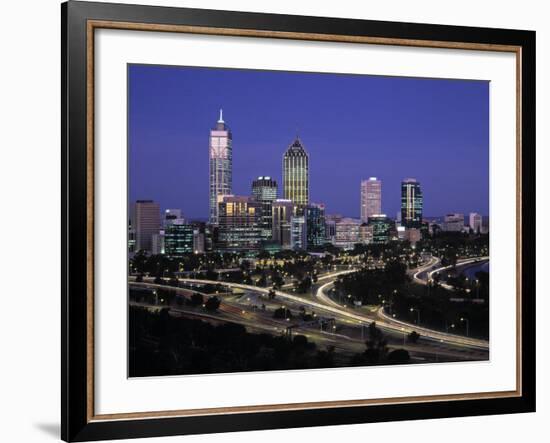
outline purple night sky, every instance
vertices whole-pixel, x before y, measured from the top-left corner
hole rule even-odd
[[[400,183],[403,178],[413,177],[421,182],[424,198],[424,216],[436,216],[451,212],[489,214],[489,83],[481,81],[425,79],[391,77],[136,65],[129,65],[129,200],[152,199],[159,202],[162,208],[181,208],[187,218],[206,218],[208,214],[208,156],[209,130],[216,124],[220,107],[233,133],[233,190],[235,194],[250,195],[252,180],[258,176],[269,175],[277,180],[281,197],[282,155],[298,133],[310,157],[310,201],[325,203],[327,212],[359,217],[360,180],[375,176],[382,180],[382,210],[393,218],[400,207]]]

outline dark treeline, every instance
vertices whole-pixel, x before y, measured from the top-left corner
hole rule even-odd
[[[291,338],[266,334],[258,334],[248,333],[244,326],[227,322],[217,326],[200,320],[176,317],[171,316],[168,307],[155,312],[141,307],[130,306],[129,315],[129,373],[131,377],[254,371],[320,368],[382,364],[409,363],[409,356],[406,350],[399,349],[390,351],[380,330],[373,324],[369,328],[365,351],[351,356],[339,354],[332,346],[321,350],[303,335],[295,335]]]

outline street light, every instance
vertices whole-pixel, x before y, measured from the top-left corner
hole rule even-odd
[[[411,306],[410,311],[411,312],[416,312],[417,314],[417,325],[421,324],[420,323],[420,310],[416,308],[412,308]]]
[[[461,322],[465,322],[466,324],[466,335],[469,336],[469,320],[467,318],[461,317],[460,320]]]

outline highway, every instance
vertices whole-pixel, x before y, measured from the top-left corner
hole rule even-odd
[[[489,343],[485,341],[432,330],[400,321],[388,316],[381,310],[372,313],[358,312],[354,309],[345,307],[330,299],[325,292],[334,282],[337,276],[355,271],[354,270],[337,271],[323,276],[324,280],[330,280],[318,288],[313,299],[295,295],[279,290],[275,291],[276,296],[275,304],[279,306],[283,303],[307,307],[317,313],[333,317],[338,323],[361,330],[375,320],[378,326],[394,338],[403,336],[414,330],[421,334],[423,340],[432,342],[452,348],[464,348],[484,352],[488,351]],[[265,288],[242,284],[219,281],[184,278],[178,280],[184,283],[201,285],[208,284],[219,284],[232,288],[237,288],[250,293],[263,295],[265,299],[271,288]],[[261,321],[273,321],[273,318],[261,318]],[[166,289],[178,289],[166,285]],[[154,278],[145,278],[146,281],[152,281]],[[271,326],[271,331],[275,330],[276,326]],[[161,286],[147,283],[148,286]],[[245,319],[239,318],[240,322]],[[254,326],[259,327],[256,322]]]
[[[226,321],[241,324],[251,332],[281,335],[291,326],[293,334],[304,335],[319,346],[332,346],[338,352],[349,355],[365,351],[366,327],[372,320],[359,322],[350,320],[346,317],[332,316],[337,322],[339,328],[333,331],[321,330],[317,321],[303,322],[293,319],[273,319],[273,311],[283,305],[278,296],[270,302],[262,288],[252,287],[241,296],[217,294],[223,299],[217,313],[208,313],[202,308],[175,304],[170,305],[170,314],[178,316],[196,317],[212,322]],[[435,354],[440,361],[473,360],[482,360],[487,358],[485,351],[465,348],[458,349],[439,342],[425,342],[413,344],[406,342],[407,330],[400,329],[398,333],[387,329],[388,345],[389,350],[399,348],[408,350],[413,361],[420,362],[433,360]],[[145,287],[153,289],[164,289],[176,292],[187,297],[193,292],[200,292],[196,289],[179,288],[147,282],[138,283],[130,282],[132,286]],[[295,311],[306,304],[302,298],[285,299],[284,306]],[[130,301],[130,305],[159,309],[167,306]],[[209,283],[201,280],[180,279],[195,284]],[[266,310],[256,309],[257,303],[266,304]],[[322,317],[324,310],[318,308],[316,318]],[[227,285],[241,288],[247,285],[229,284]]]

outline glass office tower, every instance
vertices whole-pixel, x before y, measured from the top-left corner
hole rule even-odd
[[[218,204],[221,196],[232,194],[232,134],[229,128],[223,120],[223,111],[220,109],[220,115],[215,127],[210,132],[209,155],[209,219],[211,224],[217,225],[219,222],[219,208]]]

